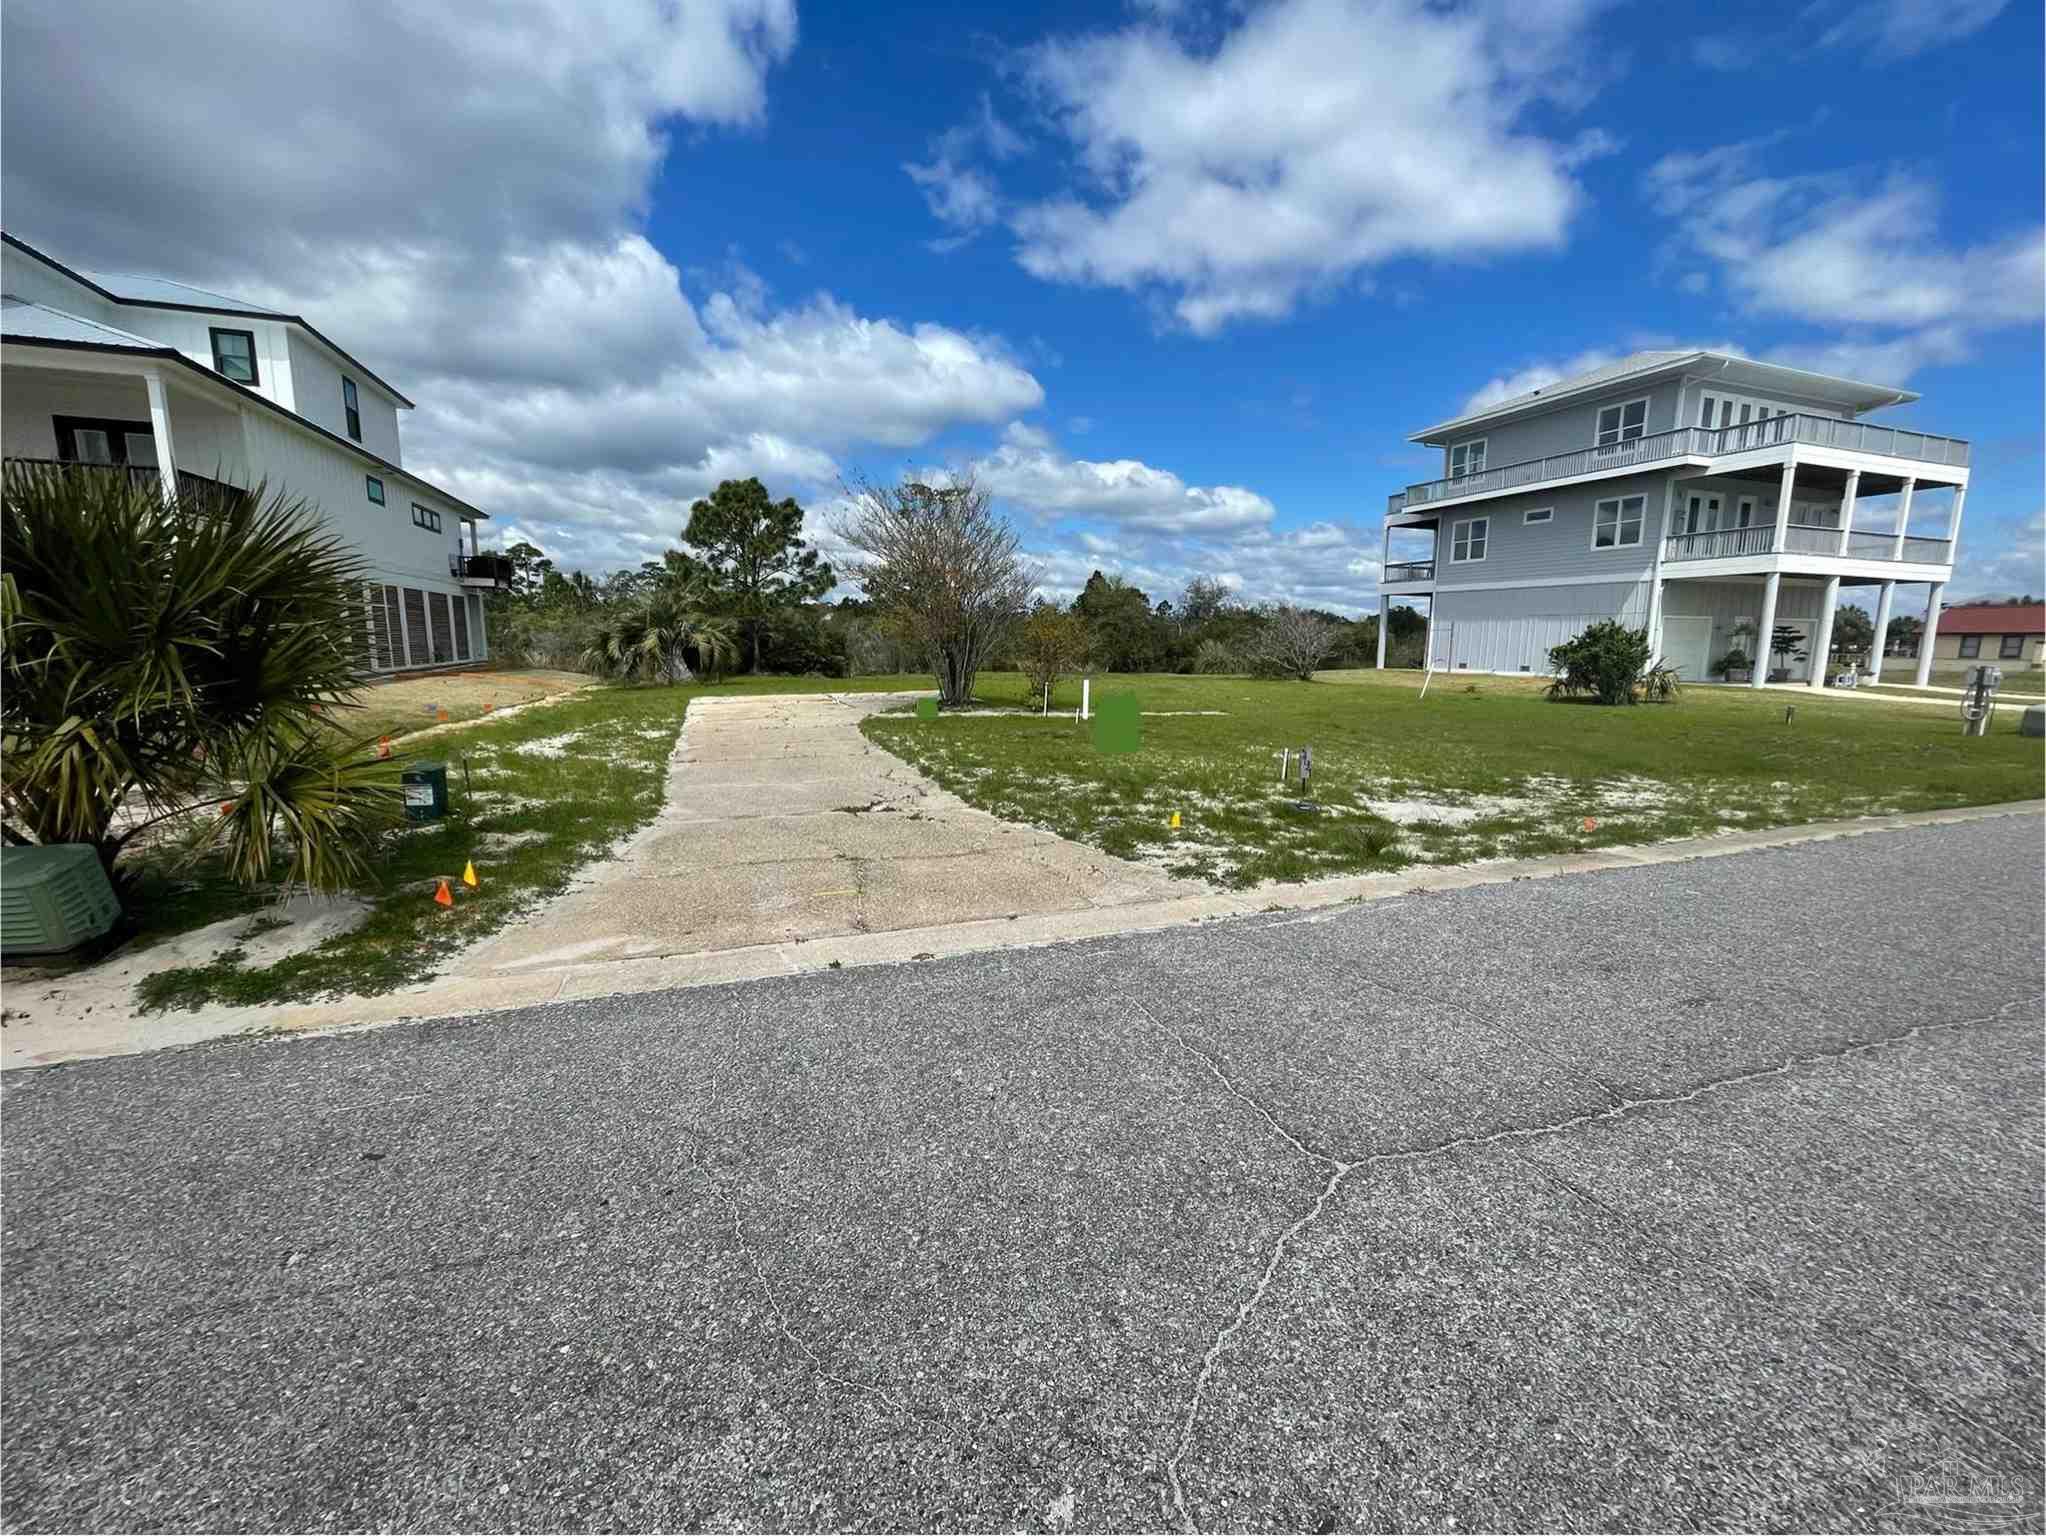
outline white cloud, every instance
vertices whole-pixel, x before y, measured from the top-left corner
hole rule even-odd
[[[1361,279],[1376,265],[1402,257],[1465,259],[1560,246],[1583,199],[1571,170],[1615,143],[1597,129],[1562,140],[1533,124],[1537,107],[1578,105],[1590,94],[1592,61],[1606,56],[1582,45],[1594,0],[1521,6],[1495,0],[1453,8],[1414,0],[1282,0],[1247,14],[1213,45],[1148,20],[1080,39],[1045,42],[1027,56],[1026,79],[1068,139],[1085,181],[1076,192],[1020,206],[1010,214],[1025,268],[1043,279],[1161,293],[1179,324],[1209,334],[1238,318],[1285,315],[1308,293]]]
[[[1866,0],[1849,6],[1821,35],[1820,46],[1864,51],[1882,62],[1909,58],[1941,45],[1962,41],[1985,27],[2004,11],[2008,0]]]
[[[1513,372],[1494,376],[1467,399],[1459,415],[1482,410],[1503,400],[1551,385],[1563,379],[1609,365],[1624,353],[1593,348],[1562,361],[1540,361],[1528,364]]]
[[[995,449],[965,464],[1023,524],[1030,556],[1041,568],[1043,594],[1064,600],[1077,592],[1094,569],[1122,575],[1147,591],[1152,600],[1177,599],[1193,574],[1220,575],[1245,601],[1281,600],[1355,614],[1374,608],[1380,536],[1376,530],[1324,520],[1286,529],[1277,526],[1278,510],[1270,499],[1246,487],[1190,485],[1177,473],[1136,460],[1080,460],[1067,455],[1044,428],[1012,421]]]
[[[928,162],[905,162],[902,169],[921,190],[931,214],[957,233],[929,243],[937,250],[952,250],[1000,219],[1004,203],[993,177],[967,162],[979,154],[1001,162],[1023,153],[1027,142],[998,116],[985,92],[974,117],[949,129],[932,140]]]
[[[1752,71],[1780,58],[1799,58],[1816,65],[1811,55],[1822,50],[1858,52],[1877,64],[1895,63],[1974,35],[2003,12],[2009,0],[1815,0],[1812,4],[1785,12],[1783,19],[1792,24],[1783,30],[1759,30],[1751,25],[1743,30],[1701,34],[1690,40],[1688,51],[1693,63],[1720,72]]]
[[[728,474],[761,474],[780,492],[818,496],[836,480],[838,456],[866,445],[911,446],[959,423],[997,424],[1042,403],[1041,386],[999,341],[940,324],[863,316],[825,292],[777,307],[764,281],[735,262],[693,287],[639,231],[651,179],[676,134],[749,128],[765,116],[770,75],[796,44],[793,0],[547,0],[301,8],[288,28],[256,0],[138,9],[107,0],[18,0],[7,8],[5,134],[18,148],[4,163],[8,228],[80,266],[161,273],[303,312],[422,404],[405,422],[406,461],[548,547],[566,565],[602,566],[642,558],[673,542],[690,501]],[[1010,149],[987,116],[975,142],[992,155]]]
[[[1992,522],[1971,530],[1971,524],[1985,521],[1970,515],[1963,527],[1958,565],[1949,600],[2046,594],[2046,511],[2041,511],[2020,522],[2014,519],[2000,526]]]
[[[1916,175],[1856,172],[1771,176],[1758,163],[1770,140],[1754,140],[1661,158],[1648,172],[1644,189],[1653,208],[1680,230],[1673,256],[1710,265],[1720,286],[1746,311],[1848,332],[1843,338],[1791,349],[1804,356],[1853,360],[1863,376],[1900,380],[1916,367],[1965,358],[1970,333],[2037,323],[2046,306],[2046,230],[2036,224],[1967,246],[1943,240],[1937,187]]]
[[[1270,525],[1277,511],[1267,498],[1238,486],[1188,486],[1176,474],[1135,460],[1088,461],[1067,457],[1044,431],[1017,421],[1009,425],[995,451],[971,464],[978,478],[1001,497],[1043,520],[1083,516],[1132,528],[1192,534],[1241,531]]]

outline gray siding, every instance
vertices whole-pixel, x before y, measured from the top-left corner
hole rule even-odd
[[[1648,585],[1644,580],[1467,592],[1437,592],[1433,625],[1434,664],[1447,669],[1547,675],[1549,648],[1568,640],[1596,621],[1613,618],[1637,627],[1647,623]]]
[[[1567,577],[1629,581],[1644,578],[1652,567],[1661,528],[1669,473],[1663,472],[1496,498],[1442,513],[1436,553],[1438,590],[1480,583],[1516,583]],[[1600,550],[1592,549],[1594,509],[1599,500],[1638,494],[1646,497],[1644,532],[1640,545]],[[1455,526],[1478,517],[1490,518],[1486,558],[1476,562],[1452,562]],[[1553,507],[1551,521],[1528,526],[1523,519],[1527,510]]]
[[[1732,627],[1744,620],[1758,625],[1765,591],[1762,577],[1741,581],[1667,581],[1664,593],[1664,612],[1667,617],[1704,616],[1713,619],[1709,659],[1715,661],[1733,648]],[[1789,668],[1796,679],[1808,676],[1811,646],[1823,602],[1823,582],[1784,580],[1780,585],[1776,622],[1796,625],[1804,632],[1807,657]],[[1873,596],[1863,597],[1860,590],[1843,586],[1838,600],[1841,606],[1859,602],[1873,617]],[[1672,568],[1665,566],[1666,578]]]
[[[1557,410],[1503,424],[1475,428],[1453,440],[1458,443],[1481,437],[1487,439],[1486,464],[1494,467],[1594,447],[1598,410],[1603,406],[1648,397],[1649,403],[1647,430],[1650,434],[1674,428],[1679,384],[1671,379],[1654,386],[1622,387],[1595,397],[1575,399]],[[1448,448],[1444,448],[1442,475],[1448,476]]]
[[[1487,441],[1486,462],[1491,468],[1593,447],[1596,441],[1598,412],[1606,406],[1646,398],[1649,402],[1645,432],[1650,435],[1697,423],[1701,393],[1717,392],[1754,398],[1755,390],[1718,386],[1710,374],[1656,382],[1651,385],[1622,383],[1591,396],[1575,398],[1549,411],[1504,423],[1478,426],[1455,435],[1443,449],[1441,476],[1450,474],[1448,445],[1483,438]],[[1837,405],[1776,392],[1769,395],[1770,400],[1803,413],[1839,418],[1850,414]]]

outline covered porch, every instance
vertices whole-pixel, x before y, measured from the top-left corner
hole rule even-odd
[[[1659,611],[1650,619],[1655,652],[1688,682],[1722,682],[1751,687],[1787,683],[1824,687],[1844,608],[1859,606],[1873,627],[1867,644],[1835,666],[1853,665],[1860,681],[1873,684],[1908,669],[1921,687],[1928,680],[1944,582],[1908,581],[1878,576],[1804,575],[1774,571],[1756,575],[1688,576],[1667,572],[1659,583]],[[1923,602],[1922,627],[1915,657],[1888,655],[1894,622]],[[1739,658],[1731,670],[1725,665],[1729,658]]]
[[[6,387],[0,399],[0,450],[8,461],[75,465],[157,481],[169,496],[181,487],[239,493],[254,483],[243,408],[224,392],[206,388],[203,381],[145,359],[9,345],[6,350]]]

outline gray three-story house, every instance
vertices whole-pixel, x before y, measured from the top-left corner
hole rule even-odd
[[[1969,471],[1969,444],[1954,438],[1861,420],[1865,414],[1917,400],[1910,392],[1703,351],[1648,351],[1430,427],[1409,439],[1442,451],[1442,475],[1391,495],[1385,526],[1381,602],[1426,602],[1428,664],[1458,671],[1547,674],[1549,649],[1602,618],[1648,629],[1653,650],[1688,679],[1702,680],[1732,651],[1753,661],[1751,681],[1822,681],[1842,587],[1870,589],[1876,632],[1869,668],[1879,672],[1899,582],[1926,585],[1925,633],[1916,669],[1924,682],[1944,589],[1953,568]]]

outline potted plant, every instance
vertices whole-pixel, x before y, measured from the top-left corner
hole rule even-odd
[[[1783,665],[1770,667],[1767,679],[1770,683],[1790,681],[1790,663],[1803,659],[1806,654],[1803,632],[1794,624],[1779,623],[1774,628],[1769,647],[1771,662],[1779,657],[1783,658]]]
[[[1749,647],[1757,636],[1757,624],[1753,621],[1744,619],[1733,625],[1729,633],[1731,648],[1715,667],[1714,671],[1722,674],[1728,683],[1747,683],[1752,680],[1753,662]]]

